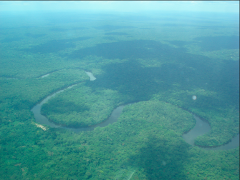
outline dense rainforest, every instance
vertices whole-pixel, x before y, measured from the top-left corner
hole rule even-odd
[[[176,21],[167,21],[163,14],[157,19],[150,17],[142,20],[119,16],[110,17],[103,14],[89,19],[81,14],[66,14],[65,18],[57,14],[34,22],[23,15],[14,18],[7,15],[0,30],[1,55],[0,78],[0,179],[94,179],[98,180],[167,179],[200,179],[239,179],[239,147],[228,150],[207,150],[201,147],[215,147],[228,143],[234,137],[239,136],[239,28],[233,20],[198,19],[182,16]],[[34,113],[30,110],[44,99],[60,90],[64,90],[51,98],[41,106],[41,113],[50,121],[58,125],[77,128],[91,126],[104,122],[118,106],[125,105],[117,121],[104,127],[98,127],[90,131],[75,132],[70,129],[60,128],[53,128],[47,125],[36,123]],[[185,142],[182,136],[196,125],[192,112],[206,121],[212,127],[210,132],[196,138],[194,147]],[[85,71],[91,72],[96,79],[91,82]],[[76,85],[69,89],[65,88]]]

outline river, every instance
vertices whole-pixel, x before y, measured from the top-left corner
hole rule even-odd
[[[77,85],[78,84],[74,84],[64,89],[58,91],[53,94],[48,96],[39,103],[34,106],[31,110],[33,113],[37,123],[50,126],[52,128],[62,128],[71,130],[77,133],[84,131],[91,131],[95,129],[97,127],[104,127],[117,121],[119,116],[120,116],[125,105],[118,106],[118,107],[113,110],[109,118],[106,120],[98,124],[91,126],[87,127],[75,128],[66,127],[54,124],[54,123],[49,121],[46,117],[41,114],[41,108],[43,104],[47,102],[50,98],[54,97],[55,95],[73,87]],[[193,114],[194,118],[196,121],[194,128],[187,132],[182,135],[183,139],[189,144],[195,147],[194,142],[194,141],[197,137],[210,132],[211,128],[209,124],[205,121],[199,117],[197,115]],[[207,150],[226,150],[233,149],[239,147],[239,134],[233,138],[232,139],[232,140],[225,144],[220,146],[214,147],[198,147]],[[91,81],[97,80],[96,79],[92,73],[90,72],[85,71],[88,76],[89,76],[90,80]]]

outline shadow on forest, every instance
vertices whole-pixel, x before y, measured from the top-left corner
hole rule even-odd
[[[220,36],[214,37],[208,36],[210,37],[198,37],[193,39],[196,41],[197,41],[199,46],[201,47],[202,51],[213,51],[225,49],[239,49],[239,36]]]
[[[149,99],[151,95],[160,91],[167,90],[171,88],[173,81],[178,81],[173,79],[178,76],[172,75],[178,71],[162,71],[162,68],[157,67],[149,68],[144,68],[140,66],[140,64],[135,61],[131,61],[133,62],[129,62],[117,64],[109,64],[103,68],[106,73],[98,77],[94,83],[85,83],[94,88],[104,87],[104,88],[116,90],[123,94],[129,95],[130,96],[137,100],[145,100]],[[173,77],[172,81],[169,81],[171,76]],[[159,83],[155,81],[159,78]],[[174,64],[173,66],[177,68]]]
[[[60,113],[58,114],[73,112],[71,111],[80,112],[89,111],[90,108],[83,104],[79,105],[76,105],[75,103],[61,99],[54,99],[50,102],[52,103],[44,104],[42,107],[42,112],[44,113],[45,111],[49,113]]]
[[[72,52],[70,55],[64,55],[69,59],[80,59],[86,56],[90,55],[97,56],[110,59],[127,59],[132,58],[130,59],[145,58],[160,58],[162,54],[163,55],[166,55],[171,56],[182,52],[186,50],[182,48],[173,48],[156,41],[148,40],[134,40],[132,41],[123,41],[108,43],[97,44],[96,46],[92,47],[83,48]]]
[[[222,67],[220,69],[218,79],[217,78],[218,90],[219,92],[225,95],[226,102],[236,105],[239,109],[239,61],[234,61],[228,60],[230,61],[225,61],[222,63]]]
[[[11,43],[15,41],[20,41],[24,38],[16,37],[9,37],[2,39],[0,42],[3,43]]]
[[[148,180],[166,179],[170,180],[172,179],[174,180],[178,179],[182,180],[187,179],[186,176],[187,172],[185,172],[184,166],[184,162],[188,161],[189,156],[187,152],[189,147],[186,143],[182,143],[177,145],[173,144],[165,139],[161,139],[151,135],[148,137],[148,141],[145,146],[141,148],[137,154],[129,157],[129,161],[128,162],[130,166],[136,167],[140,170],[143,169],[146,176]]]
[[[12,100],[11,106],[16,110],[20,110],[29,109],[29,107],[33,106],[33,102],[32,102],[28,100],[21,100],[15,101],[19,98],[17,97],[13,97]],[[10,100],[12,98],[5,98]]]
[[[187,90],[189,91],[198,88],[217,92],[224,96],[228,103],[234,105],[238,104],[236,101],[239,90],[237,81],[239,72],[238,66],[239,62],[230,60],[226,61],[220,61],[203,56],[190,54],[186,53],[184,49],[178,48],[173,48],[156,41],[144,40],[136,40],[134,41],[123,41],[111,43],[105,43],[99,44],[94,47],[84,48],[73,52],[72,54],[68,55],[68,59],[77,60],[89,55],[93,55],[105,58],[114,59],[128,59],[128,62],[107,64],[101,68],[105,71],[105,74],[98,76],[94,86],[117,90],[121,93],[129,95],[135,99],[140,100],[148,100],[152,94],[172,90],[173,86],[177,85],[179,90]],[[159,67],[143,67],[143,65],[136,60],[138,58],[147,60],[153,58],[163,64]]]
[[[226,76],[224,82],[220,76],[216,81],[216,77],[208,77],[211,72],[207,74],[204,72],[202,73],[193,69],[178,64],[166,63],[159,67],[142,67],[141,64],[136,61],[132,60],[127,62],[115,64],[109,64],[103,67],[105,73],[97,77],[97,80],[93,82],[95,83],[89,82],[85,84],[94,89],[101,87],[108,89],[116,90],[122,94],[130,96],[132,101],[149,100],[153,94],[160,93],[158,92],[165,93],[170,97],[173,89],[190,91],[196,88],[201,88],[211,90],[213,89],[212,85],[216,85],[220,91],[226,91],[226,87],[219,88],[230,82]],[[211,104],[213,108],[218,106],[220,102],[213,96],[208,96],[198,95],[199,99],[197,104],[193,104],[190,95],[188,103],[185,99],[187,95],[184,97],[177,97],[183,100],[189,106],[199,106],[206,105],[206,107]],[[224,93],[224,96],[237,96],[236,94]],[[231,100],[228,104],[222,104],[225,105],[233,104],[235,100]],[[230,93],[233,89],[228,89]],[[235,87],[236,92],[237,91],[237,87]],[[177,89],[175,88],[177,83]],[[224,73],[220,71],[222,74]]]
[[[76,46],[75,42],[80,41],[86,40],[90,38],[88,37],[81,37],[77,38],[69,39],[56,40],[46,41],[48,42],[38,45],[34,46],[30,48],[21,49],[21,51],[23,51],[29,53],[58,53],[60,51],[64,50],[68,48],[72,48],[76,47]]]

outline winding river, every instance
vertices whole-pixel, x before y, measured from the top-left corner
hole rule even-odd
[[[33,113],[37,123],[44,125],[47,125],[53,128],[62,128],[71,130],[77,133],[79,132],[86,131],[91,131],[95,129],[97,127],[104,127],[117,121],[119,116],[120,116],[125,105],[118,106],[118,107],[113,110],[109,118],[103,122],[100,123],[92,126],[79,128],[75,128],[65,127],[58,125],[55,124],[49,121],[46,117],[41,114],[41,108],[43,104],[47,102],[50,98],[54,97],[55,95],[73,87],[77,85],[78,84],[74,84],[62,90],[60,90],[51,95],[48,96],[39,103],[34,106],[31,110]],[[196,121],[196,123],[193,129],[192,129],[188,132],[182,135],[183,139],[189,144],[193,146],[195,146],[194,144],[194,140],[199,136],[210,132],[211,128],[209,124],[196,115],[194,113],[193,115]],[[198,147],[202,149],[209,150],[226,150],[233,149],[239,147],[239,134],[233,138],[227,143],[223,145],[215,147]],[[91,72],[84,71],[89,76],[90,80],[91,81],[97,80]]]

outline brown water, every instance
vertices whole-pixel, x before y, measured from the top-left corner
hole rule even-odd
[[[52,128],[62,128],[71,130],[77,133],[84,131],[91,131],[95,129],[97,127],[104,127],[117,121],[119,116],[120,116],[125,105],[118,106],[118,107],[113,110],[109,118],[106,120],[98,124],[92,126],[77,128],[64,127],[59,125],[57,125],[49,121],[46,117],[41,114],[41,108],[43,104],[47,102],[50,98],[54,97],[55,95],[73,87],[78,84],[75,84],[70,86],[51,95],[50,95],[34,106],[31,110],[33,113],[37,123],[50,126]],[[197,137],[210,132],[212,130],[211,129],[210,125],[199,117],[195,115],[193,115],[196,121],[196,123],[193,129],[192,129],[188,132],[182,135],[183,139],[189,144],[193,146],[194,146],[194,141]],[[238,135],[234,137],[231,141],[224,145],[216,147],[198,147],[207,150],[226,150],[233,149],[239,147],[239,133]],[[90,72],[86,72],[89,76],[90,77],[90,81],[94,81],[96,78]]]
[[[210,133],[211,129],[210,125],[205,121],[203,120],[199,117],[195,115],[193,115],[196,121],[196,123],[193,129],[192,129],[188,132],[182,135],[183,139],[189,144],[193,146],[195,145],[194,142],[195,139],[199,136],[203,135],[207,133]],[[231,141],[224,145],[215,147],[201,147],[202,149],[209,150],[226,150],[233,149],[239,147],[239,134],[233,138],[232,139]]]

